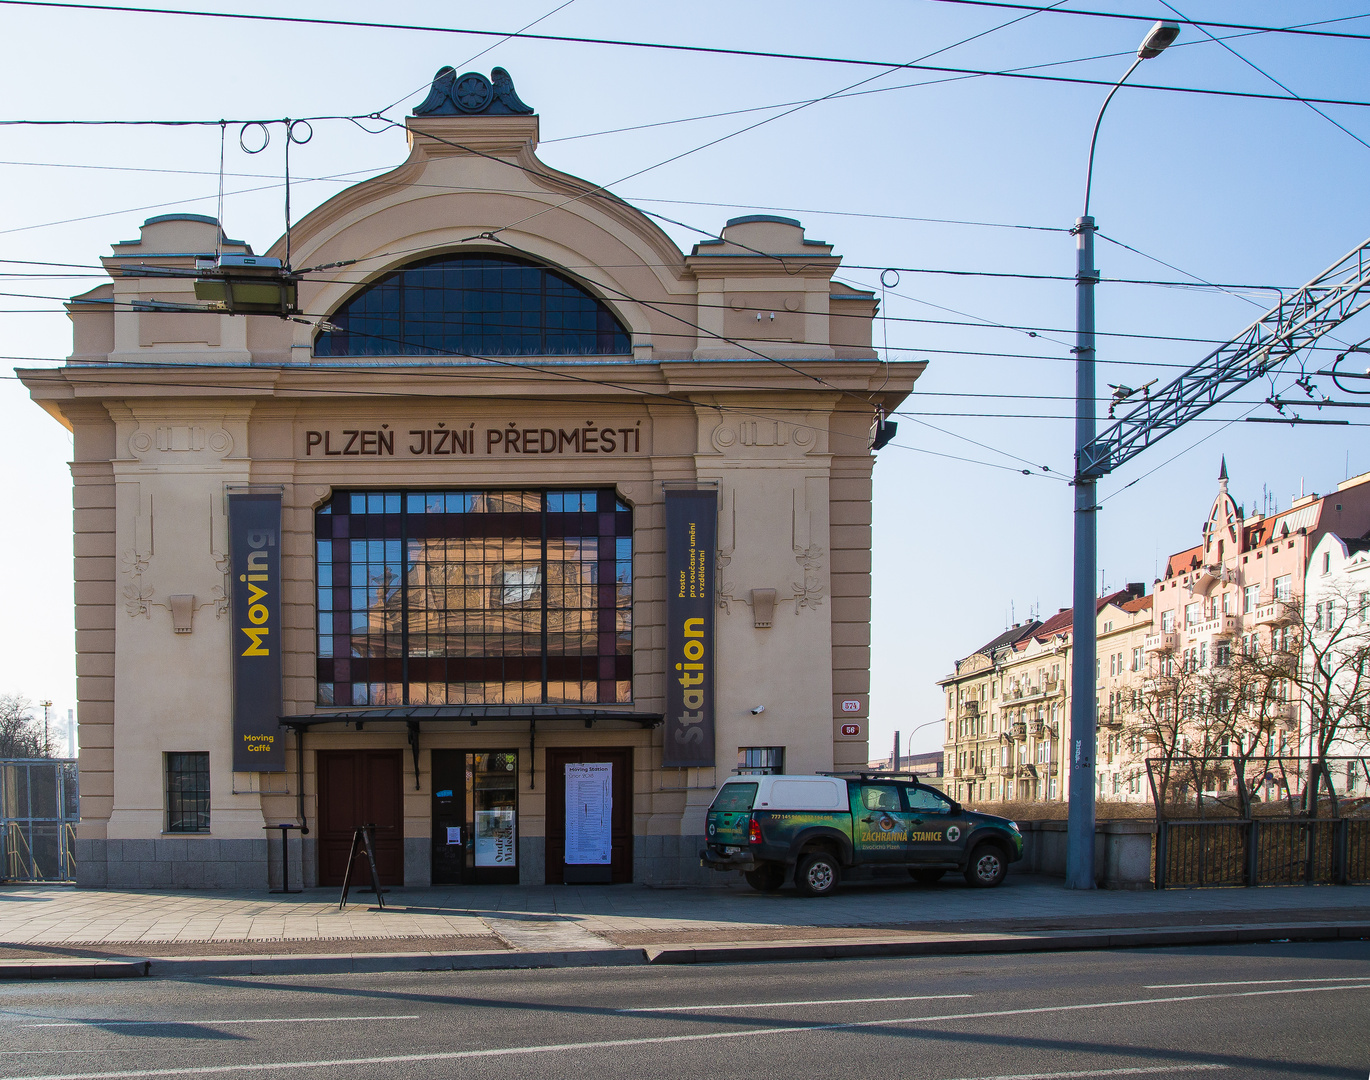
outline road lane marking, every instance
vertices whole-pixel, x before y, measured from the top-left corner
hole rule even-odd
[[[60,1048],[56,1049],[34,1050],[18,1050],[0,1051],[0,1055],[43,1054],[55,1054],[59,1053],[72,1054],[115,1053],[123,1052],[132,1053],[142,1048],[136,1047],[127,1048],[72,1049]]]
[[[1132,1006],[1324,992],[1332,990],[1370,990],[1370,981],[1362,984],[1248,991],[1023,1008],[912,1017],[659,1036],[646,1036],[572,1043],[549,1044],[357,1058],[304,1061],[280,1061],[91,1073],[49,1074],[6,1078],[10,1080],[139,1080],[152,1077],[223,1074],[279,1070],[384,1065],[490,1058],[757,1037],[827,1031],[857,1030],[882,1026],[930,1023],[1106,1009]]]
[[[741,1004],[714,1004],[632,1008],[615,1010],[619,1014],[736,1010],[740,1009],[863,1003],[963,999],[972,998],[972,994],[932,995],[880,997],[749,1003]]]
[[[961,1080],[1068,1080],[1068,1078],[1085,1078],[1157,1074],[1186,1072],[1206,1072],[1230,1069],[1229,1065],[1213,1063],[1201,1063],[1185,1065],[1171,1065],[1148,1067],[1124,1067],[1044,1073],[1001,1075],[989,1077],[961,1078]]]
[[[1296,979],[1278,979],[1202,982],[1174,984],[1149,984],[1143,987],[1147,989],[1196,988],[1226,986],[1237,986],[1283,984],[1318,982],[1365,982],[1368,976],[1359,977],[1312,977]]]
[[[27,1023],[16,1026],[27,1028],[62,1028],[92,1026],[104,1027],[121,1026],[214,1026],[256,1024],[338,1022],[421,1019],[418,1014],[400,1015],[296,1017],[233,1019],[178,1019],[156,1020],[103,1020],[95,1018],[55,1022]]]

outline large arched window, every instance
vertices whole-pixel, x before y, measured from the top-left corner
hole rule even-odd
[[[323,332],[315,339],[315,356],[627,355],[631,350],[629,334],[605,304],[565,275],[545,267],[503,255],[438,255],[385,275],[349,299],[328,320],[336,329]]]

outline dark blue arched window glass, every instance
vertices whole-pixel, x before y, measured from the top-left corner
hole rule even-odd
[[[625,355],[631,353],[630,335],[605,304],[568,277],[551,269],[505,255],[445,255],[417,262],[384,276],[352,297],[327,319],[337,329],[321,333],[315,340],[315,356],[540,355]]]

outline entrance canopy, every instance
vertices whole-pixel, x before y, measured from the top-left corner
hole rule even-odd
[[[532,763],[538,722],[549,723],[561,729],[581,724],[588,729],[604,722],[647,728],[660,724],[664,717],[659,713],[631,712],[600,708],[539,705],[440,705],[379,708],[348,709],[280,717],[280,724],[293,728],[297,737],[297,763],[302,776],[303,764],[303,735],[309,728],[327,724],[351,724],[359,731],[368,723],[405,723],[413,757],[415,776],[415,790],[419,790],[419,736],[421,723],[466,724],[474,727],[483,722],[528,722],[531,788],[534,774]],[[303,810],[303,785],[301,779],[301,814]]]

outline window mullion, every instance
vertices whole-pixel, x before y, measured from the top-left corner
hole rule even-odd
[[[402,703],[408,706],[410,697],[409,674],[410,641],[409,636],[409,585],[407,539],[408,533],[407,491],[400,494],[399,516],[400,520],[400,555],[401,635],[401,681]]]
[[[545,704],[548,700],[549,667],[548,654],[548,615],[549,611],[548,596],[548,493],[543,491],[541,497],[541,532],[540,573],[541,617],[540,635],[541,671],[541,701]]]

